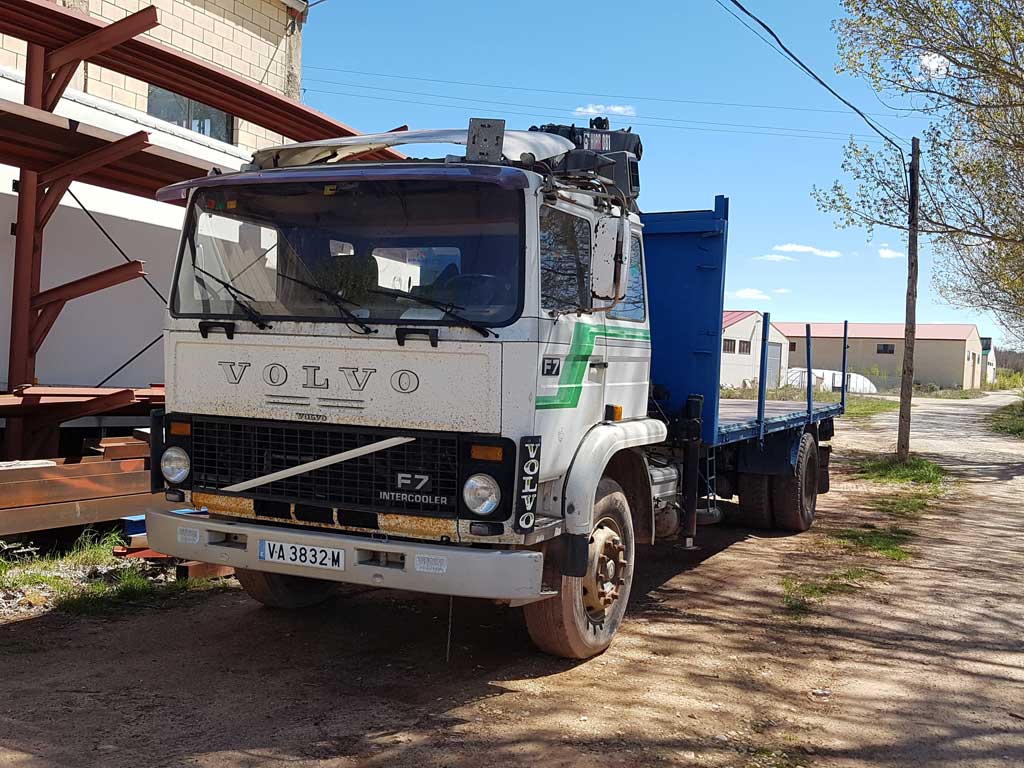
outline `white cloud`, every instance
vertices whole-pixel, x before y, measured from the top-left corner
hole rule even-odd
[[[883,259],[902,259],[905,255],[903,252],[891,249],[885,244],[878,250],[878,255]]]
[[[791,290],[787,288],[778,288],[773,290],[773,293],[778,294],[787,294],[791,293]]]
[[[837,250],[827,250],[808,245],[792,243],[773,246],[772,250],[787,253],[807,253],[826,258],[837,258],[841,256],[841,252]]]
[[[799,260],[797,258],[778,253],[770,253],[758,257],[754,257],[754,260],[761,260],[771,262],[794,262]]]
[[[637,115],[635,107],[631,105],[613,104],[595,104],[591,103],[584,106],[577,106],[574,111],[575,116],[604,115],[615,115],[620,116],[633,117]]]
[[[753,288],[744,288],[737,290],[734,294],[736,298],[742,299],[766,301],[772,298],[759,289]]]
[[[933,78],[944,78],[948,73],[950,62],[946,57],[936,53],[928,53],[920,56],[919,61],[921,71],[927,76]]]

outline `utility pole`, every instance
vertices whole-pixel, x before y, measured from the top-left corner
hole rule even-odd
[[[908,265],[904,349],[902,371],[897,447],[897,460],[901,463],[906,463],[909,457],[910,445],[911,410],[913,390],[914,354],[916,331],[916,308],[918,273],[918,222],[920,167],[920,144],[918,136],[912,139],[909,187],[908,244]]]

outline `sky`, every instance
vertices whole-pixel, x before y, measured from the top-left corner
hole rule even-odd
[[[778,321],[903,322],[906,285],[906,245],[899,232],[878,230],[870,241],[864,229],[836,229],[833,215],[818,211],[810,191],[840,178],[843,148],[851,133],[876,145],[882,141],[858,118],[712,0],[495,4],[452,0],[442,4],[396,0],[385,5],[327,0],[311,8],[303,39],[303,98],[307,103],[364,132],[385,131],[406,123],[411,128],[463,128],[471,117],[504,117],[510,129],[550,122],[586,124],[591,114],[608,115],[614,128],[632,127],[643,139],[640,208],[645,211],[710,209],[717,193],[730,197],[726,307],[767,311]],[[841,12],[838,0],[748,0],[745,5],[774,28],[788,46],[838,91],[910,145],[910,137],[927,125],[923,119],[894,116],[861,80],[836,74],[837,51],[831,23]],[[948,305],[932,286],[933,254],[922,240],[917,322],[976,322],[982,335],[1001,336],[991,317]]]

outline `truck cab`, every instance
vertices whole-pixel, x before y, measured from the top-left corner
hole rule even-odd
[[[621,620],[632,574],[633,530],[627,490],[650,515],[649,481],[635,457],[617,481],[603,471],[618,451],[664,439],[665,425],[647,416],[651,343],[645,297],[642,230],[634,198],[615,184],[615,161],[634,174],[640,141],[625,132],[597,130],[574,136],[564,128],[497,133],[472,130],[381,135],[391,145],[453,140],[468,147],[490,140],[490,155],[387,162],[336,162],[383,141],[373,136],[257,152],[251,169],[187,182],[164,190],[163,199],[185,199],[187,208],[165,329],[167,407],[152,425],[161,461],[154,488],[201,514],[150,514],[149,541],[164,553],[235,566],[243,587],[264,603],[285,607],[320,602],[338,581],[526,604],[528,621],[541,647],[566,655],[587,656],[604,649]],[[589,583],[575,594],[585,616],[564,640],[547,611],[531,620],[531,606],[558,601],[563,578]],[[595,140],[631,146],[612,161],[583,143]],[[615,508],[596,529],[595,500]]]

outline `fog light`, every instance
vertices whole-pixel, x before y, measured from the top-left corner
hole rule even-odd
[[[485,516],[491,513],[498,507],[501,497],[500,489],[496,479],[486,474],[474,474],[468,478],[463,489],[463,498],[466,505],[472,513],[481,516]]]
[[[173,446],[166,449],[162,455],[160,461],[160,468],[163,476],[170,484],[178,484],[185,480],[189,473],[190,469],[190,460],[187,453],[181,447]]]

